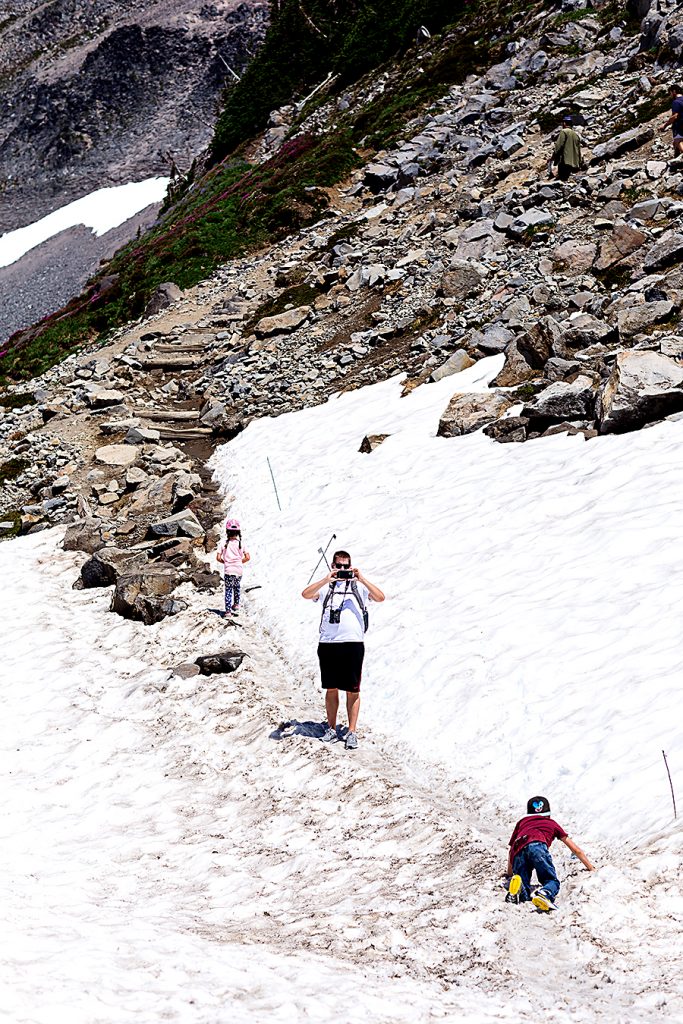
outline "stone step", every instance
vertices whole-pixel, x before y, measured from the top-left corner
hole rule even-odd
[[[168,343],[166,344],[155,344],[152,349],[152,355],[157,354],[166,354],[189,355],[206,351],[208,346],[205,344],[197,344],[189,345]]]

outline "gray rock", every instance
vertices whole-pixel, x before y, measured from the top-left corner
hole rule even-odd
[[[191,663],[181,663],[181,664],[174,666],[172,671],[174,676],[184,679],[188,679],[200,675],[200,669],[198,665]]]
[[[464,435],[472,432],[499,418],[512,405],[512,399],[500,393],[454,394],[440,419],[437,435],[444,437],[451,437]]]
[[[552,422],[562,422],[566,420],[578,420],[591,419],[594,415],[596,396],[596,389],[590,377],[580,376],[571,382],[557,381],[542,391],[530,402],[523,407],[522,415],[529,418],[533,429],[538,429],[537,422],[542,421],[542,430]]]
[[[625,351],[617,354],[614,368],[599,396],[596,410],[601,434],[618,433],[636,429],[649,422],[683,410],[683,367],[664,355],[650,351]]]
[[[277,334],[290,332],[301,326],[308,318],[312,311],[310,306],[301,306],[284,312],[278,315],[263,318],[255,325],[255,333],[260,337],[268,337]]]
[[[632,129],[613,137],[607,141],[594,146],[590,163],[593,165],[605,160],[610,159],[638,148],[654,138],[654,129],[645,125],[640,125]]]
[[[131,489],[137,488],[148,481],[149,477],[147,473],[139,467],[133,466],[126,471],[125,480],[126,486]]]
[[[115,444],[101,447],[95,451],[95,461],[105,465],[115,467],[120,467],[131,466],[139,458],[139,453],[134,446],[126,444]]]
[[[505,351],[507,346],[514,336],[512,332],[499,324],[488,325],[481,331],[472,332],[468,339],[469,347],[475,347],[487,354],[497,354]]]
[[[475,360],[472,359],[464,349],[458,349],[442,364],[433,371],[430,376],[430,381],[435,382],[448,376],[462,372],[465,369],[474,364]]]
[[[183,606],[169,596],[183,579],[177,570],[169,566],[151,566],[138,571],[120,576],[116,581],[111,603],[110,610],[125,618],[152,624],[160,621],[167,616],[183,611]]]
[[[666,232],[646,255],[644,262],[644,269],[648,273],[662,269],[683,260],[683,234],[675,232]]]
[[[555,222],[555,218],[554,214],[547,210],[540,208],[532,208],[519,216],[516,217],[507,229],[507,234],[515,238],[520,238],[527,232],[548,226],[552,226]]]
[[[369,164],[365,171],[364,184],[375,194],[379,194],[388,190],[395,184],[398,178],[398,169],[389,165],[380,163]]]
[[[214,654],[201,656],[196,659],[195,663],[199,668],[201,674],[206,675],[232,673],[240,667],[246,653],[236,650],[229,650]]]
[[[183,291],[175,284],[171,282],[167,282],[159,285],[151,297],[144,312],[145,317],[153,316],[173,305],[183,297]]]
[[[618,331],[616,327],[587,313],[581,313],[561,323],[562,334],[561,343],[554,346],[555,354],[565,357],[572,354],[575,350],[584,348],[597,343],[609,344],[618,342]]]
[[[151,524],[150,533],[155,536],[164,537],[174,537],[179,534],[193,538],[203,537],[205,532],[194,514],[187,508],[170,516]]]
[[[107,408],[121,404],[124,400],[124,396],[120,391],[113,389],[97,389],[86,392],[85,399],[90,408],[95,410]]]
[[[359,452],[368,454],[373,452],[380,445],[391,435],[388,434],[379,434],[375,435],[366,435],[363,439],[359,448]]]
[[[457,259],[452,261],[449,267],[442,276],[439,288],[439,294],[448,298],[455,298],[461,300],[477,294],[481,291],[487,271],[477,263]]]
[[[129,428],[125,438],[125,443],[134,445],[141,444],[156,444],[160,439],[160,431],[153,428],[143,428],[138,426],[134,426]]]
[[[667,321],[672,315],[675,309],[674,303],[670,301],[656,301],[634,305],[630,308],[622,310],[617,313],[617,323],[620,335],[624,337],[629,337],[647,330],[656,324]]]

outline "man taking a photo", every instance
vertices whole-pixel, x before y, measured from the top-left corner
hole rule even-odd
[[[384,593],[364,577],[359,569],[352,567],[351,557],[348,552],[341,550],[334,553],[330,572],[324,578],[307,586],[302,593],[303,597],[320,603],[322,607],[318,652],[322,686],[326,693],[326,728],[322,738],[325,743],[337,738],[336,728],[339,705],[339,690],[345,691],[349,727],[345,743],[346,749],[352,750],[358,747],[356,730],[360,706],[360,689],[364,652],[364,634],[367,627],[367,601],[383,602],[385,598]]]

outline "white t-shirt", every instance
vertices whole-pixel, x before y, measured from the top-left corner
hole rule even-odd
[[[320,627],[320,643],[364,642],[364,624],[362,610],[355,598],[350,586],[350,581],[338,581],[333,585],[333,593],[327,603]],[[369,598],[368,588],[356,580],[355,584],[362,601],[367,605]],[[338,610],[341,606],[340,623],[336,624],[330,623],[330,609]],[[314,600],[320,603],[321,608],[330,587],[328,587],[322,589]]]

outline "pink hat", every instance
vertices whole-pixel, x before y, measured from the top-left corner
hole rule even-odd
[[[226,530],[235,530],[239,531],[241,529],[238,521],[234,519],[228,519],[226,523]]]

